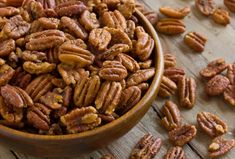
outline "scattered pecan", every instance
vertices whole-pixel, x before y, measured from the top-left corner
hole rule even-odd
[[[95,57],[94,56],[90,51],[86,49],[86,44],[84,47],[79,38],[78,40],[70,41],[68,41],[62,44],[59,49],[60,53],[59,56],[59,60],[66,64],[71,65],[76,65],[79,67],[84,67],[89,65],[93,63]]]
[[[9,7],[4,7],[0,8],[0,17],[10,17],[16,15],[20,13],[20,10],[19,9],[14,7],[8,6]]]
[[[235,84],[235,64],[229,64],[227,68],[227,77],[232,85]]]
[[[89,78],[85,77],[82,77],[77,83],[74,92],[74,98],[73,96],[74,104],[78,107],[85,107],[91,105],[94,101],[99,90],[100,86],[100,80],[99,76],[95,75],[95,76]]]
[[[166,69],[171,67],[175,67],[176,65],[176,57],[174,55],[170,54],[165,54],[164,57],[164,68]]]
[[[135,53],[141,61],[143,61],[147,60],[150,56],[153,50],[154,46],[154,40],[145,32],[143,28],[138,26],[135,31],[136,33],[137,39],[137,43],[135,45]]]
[[[131,72],[135,72],[140,69],[140,67],[136,60],[134,59],[130,56],[126,54],[118,54],[116,59],[120,62],[121,62],[123,66],[125,66],[127,70]],[[151,64],[150,65],[151,67]]]
[[[165,76],[163,76],[162,79],[160,86],[159,92],[159,96],[163,97],[166,98],[164,97],[169,97],[173,95],[173,93],[174,95],[177,88],[177,86],[172,80]]]
[[[223,136],[218,136],[220,137],[215,138],[210,145],[208,149],[209,153],[209,156],[212,158],[216,158],[224,155],[230,151],[235,145],[235,141],[234,139],[230,140],[227,140],[222,137]]]
[[[90,32],[89,37],[89,43],[93,46],[99,50],[104,50],[106,49],[108,45],[111,40],[111,35],[107,30],[100,28],[96,28],[98,29],[94,29]]]
[[[23,36],[28,32],[30,28],[30,24],[23,20],[23,18],[19,15],[17,15],[13,17],[8,20],[4,26],[2,30],[3,35],[9,38],[17,39]]]
[[[121,99],[119,105],[117,109],[122,111],[120,112],[124,113],[127,112],[129,110],[138,103],[141,98],[141,90],[136,86],[133,86],[129,87],[122,91]]]
[[[51,64],[47,62],[36,63],[29,61],[25,61],[27,62],[24,62],[23,66],[24,70],[30,73],[31,74],[43,74],[52,72],[56,67],[56,65],[55,64]]]
[[[214,114],[207,112],[202,112],[197,114],[197,121],[200,127],[209,135],[214,138],[215,137],[219,136],[226,133],[227,131],[227,126],[225,122],[224,122],[218,117]]]
[[[230,23],[230,17],[229,12],[223,9],[217,9],[213,12],[212,16],[213,20],[217,23],[219,24],[226,25]]]
[[[152,78],[153,77],[155,73],[155,69],[153,68],[148,68],[150,69],[145,69],[139,70],[129,76],[126,82],[127,86],[127,87],[137,85],[143,82],[145,82]]]
[[[164,15],[170,18],[173,18],[182,19],[190,13],[190,7],[186,7],[178,9],[169,7],[160,7],[159,11]]]
[[[224,0],[224,3],[227,8],[232,12],[235,12],[235,4],[234,0]]]
[[[100,113],[104,113],[108,115],[113,113],[118,105],[121,97],[122,87],[120,83],[118,82],[114,82],[104,81],[106,82],[102,83],[97,95],[95,102],[96,107],[97,109]]]
[[[63,32],[58,30],[46,30],[44,31],[33,33],[30,35],[26,37],[26,49],[31,50],[36,50],[36,51],[49,49],[57,46],[62,44],[64,42],[65,38],[65,36]]]
[[[138,63],[138,64],[141,69],[146,69],[150,68],[153,62],[151,59],[141,62]]]
[[[211,79],[209,80],[211,81],[208,81],[205,87],[205,92],[209,95],[213,96],[221,94],[224,92],[230,83],[230,82],[227,77],[221,75],[217,75],[215,76]]]
[[[189,33],[185,35],[184,40],[185,44],[194,50],[194,51],[199,52],[203,52],[205,47],[205,45],[207,41],[207,39],[203,36],[198,33],[194,32],[189,32]]]
[[[4,57],[8,56],[11,52],[15,50],[15,41],[12,39],[8,39],[10,40],[6,40],[0,43],[0,57]]]
[[[178,88],[179,100],[180,106],[188,108],[192,108],[195,104],[196,98],[196,83],[194,79],[192,78],[188,78],[184,76],[180,78],[178,82]]]
[[[28,109],[27,116],[27,120],[29,124],[38,129],[43,130],[49,130],[50,126],[50,116],[49,116],[51,112],[51,110],[44,105],[39,103],[35,103],[34,106],[33,106]]]
[[[167,152],[167,153],[164,158],[165,159],[186,159],[184,151],[182,147],[176,146],[175,147],[171,147]]]
[[[87,8],[84,4],[83,2],[79,1],[66,1],[62,3],[61,3],[55,7],[55,10],[59,17],[60,16],[68,16],[77,15],[83,13]]]
[[[0,67],[0,86],[2,86],[8,83],[13,77],[15,72],[13,68],[6,64],[2,65]]]
[[[170,67],[168,69],[167,67],[164,71],[164,76],[168,77],[170,79],[175,82],[178,82],[179,79],[185,75],[185,73],[184,69],[180,68]]]
[[[162,144],[162,140],[159,138],[155,138],[150,134],[145,134],[136,145],[132,151],[130,158],[131,159],[142,159],[147,158],[145,159],[150,159],[154,158],[157,153],[160,149]]]
[[[224,97],[225,101],[226,101],[233,106],[235,106],[235,85],[230,85],[225,89],[224,93]]]
[[[185,125],[178,127],[169,132],[169,139],[177,146],[183,146],[192,140],[195,136],[197,132],[197,130],[195,126],[193,125]]]
[[[215,0],[195,0],[195,5],[198,10],[204,15],[208,16],[212,14],[214,12],[216,5],[214,1]]]
[[[74,85],[82,78],[80,77],[84,77],[84,78],[89,76],[89,73],[82,68],[74,67],[64,64],[59,64],[57,68],[58,70],[58,71],[67,85],[73,84]]]
[[[158,15],[156,11],[151,11],[147,10],[143,12],[143,15],[148,19],[151,24],[155,26],[158,21]]]
[[[73,35],[78,38],[85,39],[88,37],[88,34],[81,24],[78,24],[80,23],[76,20],[68,17],[65,17],[65,16],[61,18],[61,27],[67,32]]]
[[[94,107],[91,106],[87,107],[77,108],[73,110],[69,113],[65,115],[60,118],[61,122],[66,126],[68,132],[70,133],[74,133],[81,132],[92,129],[98,126],[101,122],[101,118],[99,117],[98,116],[97,111]]]
[[[14,75],[11,80],[10,83],[15,86],[17,86],[23,89],[25,89],[30,82],[32,78],[31,74],[28,73],[21,68],[23,67],[18,67],[15,71]]]
[[[25,91],[30,95],[33,100],[34,101],[38,101],[40,97],[49,91],[50,91],[53,85],[51,81],[53,78],[53,76],[48,74],[44,74],[39,76],[29,83],[30,84],[26,87]]]
[[[162,112],[164,116],[161,121],[162,125],[169,131],[174,130],[172,129],[176,128],[181,125],[181,117],[180,112],[176,104],[171,101],[167,101],[163,106],[161,112],[162,110]]]
[[[219,59],[214,60],[209,63],[208,63],[207,67],[201,70],[200,73],[201,76],[206,78],[210,78],[222,72],[226,69],[227,69],[228,66],[223,58],[219,58]]]
[[[103,67],[100,69],[99,73],[99,76],[103,79],[111,81],[121,81],[121,80],[126,78],[128,74],[127,71],[127,69],[118,61],[106,61],[103,63]]]
[[[79,20],[80,23],[84,26],[87,31],[90,31],[96,28],[99,28],[100,26],[99,21],[98,21],[95,13],[91,13],[87,10],[85,10],[82,14]]]
[[[158,32],[168,35],[172,35],[183,34],[181,33],[185,32],[185,28],[186,28],[184,24],[181,20],[168,18],[166,18],[159,20],[157,23],[156,28]]]
[[[103,25],[111,28],[115,28],[123,30],[126,29],[127,26],[125,17],[117,10],[116,10],[112,12],[110,11],[103,13],[101,17],[101,21]]]

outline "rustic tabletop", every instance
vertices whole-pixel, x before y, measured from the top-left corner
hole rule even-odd
[[[160,36],[165,51],[169,51],[177,57],[178,66],[184,68],[188,76],[195,78],[197,83],[197,98],[195,107],[190,110],[180,108],[184,122],[197,125],[196,122],[196,114],[203,111],[208,111],[216,114],[228,124],[229,131],[227,134],[227,138],[234,138],[235,122],[234,108],[225,103],[222,97],[209,97],[205,94],[203,89],[205,82],[199,77],[199,71],[210,61],[219,57],[223,57],[227,62],[232,63],[235,61],[235,13],[231,14],[231,23],[225,27],[214,23],[211,18],[203,16],[195,9],[193,0],[141,0],[145,5],[157,12],[160,6],[172,6],[174,7],[191,6],[191,14],[184,19],[188,33],[190,31],[195,31],[205,35],[208,39],[205,50],[202,54],[194,53],[182,42],[184,35],[176,36],[173,37],[161,35]],[[133,147],[144,134],[148,132],[163,139],[163,145],[160,151],[155,158],[162,158],[171,144],[168,140],[167,132],[160,126],[160,118],[161,116],[160,109],[165,101],[158,98],[153,102],[152,106],[142,120],[127,134],[107,147],[77,158],[86,159],[92,158],[96,159],[105,154],[111,154],[119,159],[124,159],[128,157]],[[190,159],[203,158],[209,158],[207,154],[208,145],[210,144],[211,140],[209,137],[199,130],[196,138],[184,147],[186,153],[186,157]],[[7,149],[0,145],[0,159],[36,159],[38,158],[26,155]],[[231,159],[235,159],[235,149],[234,149],[222,158]],[[221,0],[216,0],[217,5],[220,7],[225,8]],[[177,103],[177,99],[171,99]]]

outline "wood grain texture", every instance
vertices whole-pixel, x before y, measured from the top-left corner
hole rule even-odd
[[[196,113],[203,111],[208,111],[218,115],[222,119],[228,123],[229,127],[229,131],[226,137],[230,138],[234,138],[235,121],[234,108],[225,103],[222,97],[208,97],[204,92],[204,85],[206,81],[201,79],[198,72],[210,61],[219,57],[223,57],[226,61],[231,63],[235,62],[235,14],[231,14],[232,19],[231,24],[225,27],[214,23],[212,19],[208,17],[205,17],[198,12],[193,5],[195,1],[191,0],[142,0],[145,4],[157,12],[160,6],[170,6],[177,7],[188,6],[190,5],[192,10],[189,16],[184,19],[187,29],[186,33],[190,31],[195,31],[205,35],[208,39],[205,51],[201,54],[195,53],[182,42],[184,34],[175,37],[160,35],[165,52],[170,52],[177,56],[177,66],[184,68],[188,76],[195,77],[197,84],[197,98],[195,107],[190,110],[180,108],[183,117],[183,121],[186,123],[196,124]],[[107,147],[87,155],[74,158],[77,159],[91,159],[89,158],[99,159],[104,154],[112,154],[119,159],[123,159],[128,158],[132,148],[136,143],[145,133],[149,132],[156,136],[163,138],[163,146],[155,159],[162,158],[171,144],[168,140],[167,132],[160,126],[159,120],[161,115],[160,111],[161,107],[166,100],[160,99],[156,99],[151,108],[141,121],[127,134]],[[207,159],[207,148],[211,140],[208,136],[203,134],[199,128],[197,137],[187,145],[184,148],[187,158],[192,159],[203,158]],[[35,157],[34,157],[12,152],[0,146],[0,159],[12,159],[16,158],[21,159],[40,159]],[[235,149],[222,158],[227,159],[234,159],[235,153]],[[221,0],[216,0],[217,5],[220,7],[225,8]],[[172,98],[173,101],[177,102],[177,98]]]

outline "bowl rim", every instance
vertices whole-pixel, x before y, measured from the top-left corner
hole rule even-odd
[[[154,40],[155,44],[156,54],[154,61],[156,61],[155,66],[156,72],[150,86],[148,90],[138,103],[126,113],[118,118],[111,122],[91,130],[74,134],[56,135],[44,135],[36,134],[25,132],[8,127],[0,124],[0,134],[5,134],[3,135],[7,136],[11,135],[11,138],[18,138],[23,139],[25,138],[35,140],[46,141],[50,140],[51,141],[57,141],[62,139],[65,140],[84,138],[93,136],[97,134],[108,130],[111,129],[117,125],[121,124],[123,121],[127,121],[127,119],[131,116],[135,115],[136,112],[140,111],[141,107],[146,104],[150,101],[154,100],[156,96],[158,91],[158,87],[160,84],[164,68],[164,64],[163,61],[164,61],[162,48],[161,43],[159,37],[157,33],[152,25],[142,13],[137,9],[135,9],[135,11],[137,15],[143,22],[147,26],[149,31],[152,35],[151,35]]]

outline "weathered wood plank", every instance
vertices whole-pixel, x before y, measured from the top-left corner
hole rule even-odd
[[[1,145],[0,146],[0,159],[17,159],[16,155],[15,157],[14,155],[15,154],[8,149]]]

